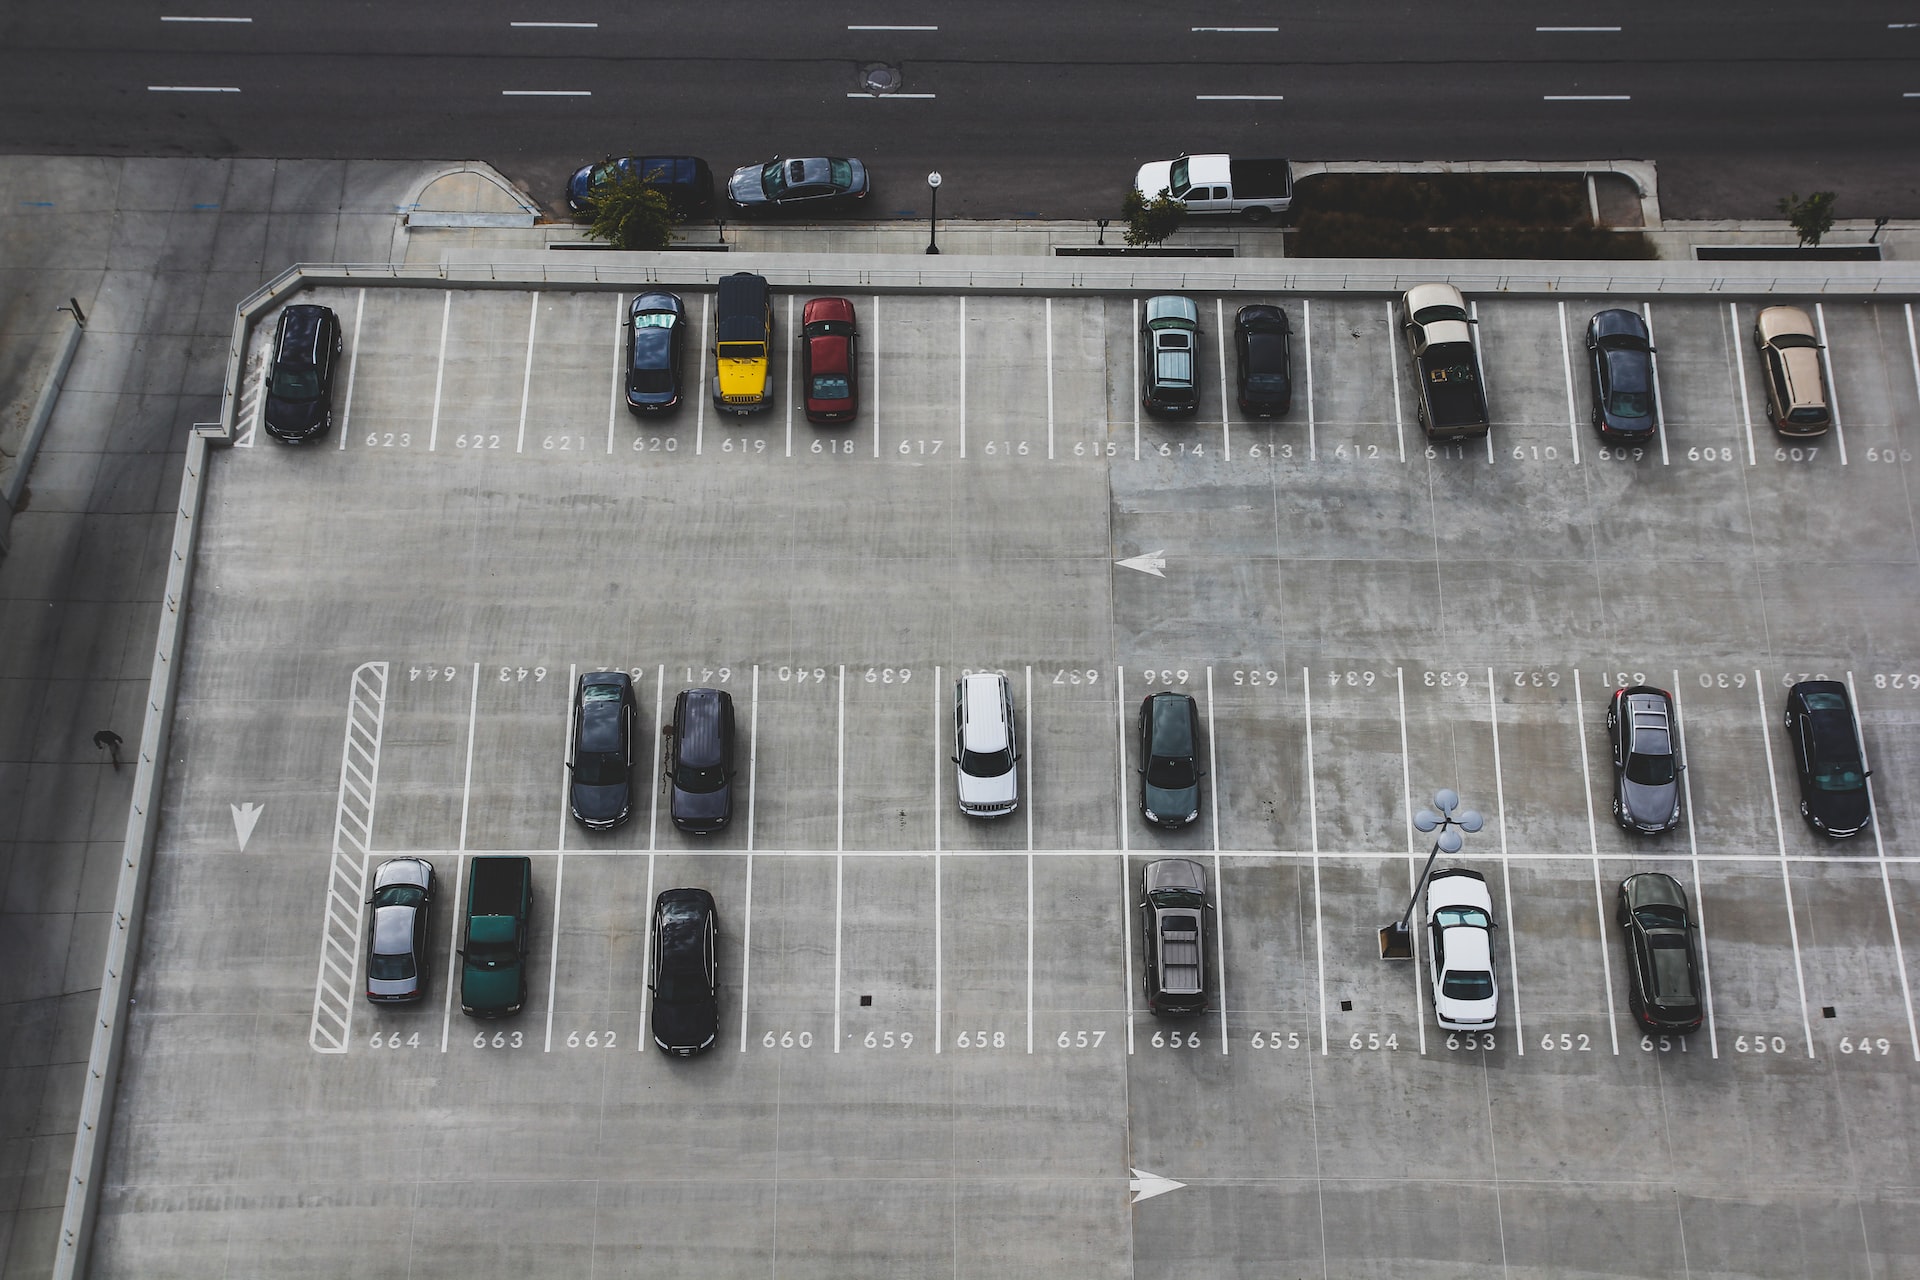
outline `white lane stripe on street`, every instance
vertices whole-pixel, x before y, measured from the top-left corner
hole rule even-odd
[[[1214,713],[1213,670],[1210,664],[1206,669],[1209,778],[1214,873],[1216,965],[1222,1055],[1229,1054],[1230,1048],[1227,1021],[1227,991],[1224,958],[1224,929],[1225,925],[1224,882],[1220,854],[1217,758]]]
[[[1689,774],[1686,770],[1686,739],[1679,672],[1675,669],[1671,672],[1675,706],[1675,726],[1680,747],[1681,781],[1684,791],[1684,820],[1686,824],[1693,883],[1695,921],[1699,936],[1702,983],[1711,1057],[1718,1059],[1717,1033],[1710,971],[1709,946],[1704,913],[1704,888],[1701,878]]]
[[[1739,395],[1742,407],[1742,420],[1746,436],[1749,466],[1757,465],[1751,413],[1740,333],[1737,303],[1729,301],[1728,308],[1731,328],[1729,342],[1734,357]]]
[[[937,31],[941,29],[936,25],[875,24],[848,24],[846,29],[850,31]]]
[[[181,23],[229,24],[250,24],[254,20],[250,17],[210,16],[180,16],[162,15],[159,20],[164,23],[168,22]]]
[[[757,793],[757,728],[760,666],[756,663],[752,670],[749,735],[745,896],[743,927],[740,1027],[740,1049],[745,1053],[748,1046],[748,1009],[749,1005],[755,826]]]
[[[180,86],[148,85],[148,91],[162,93],[200,93],[223,94],[237,94],[242,91],[236,86]]]
[[[1607,943],[1607,923],[1597,844],[1597,832],[1591,787],[1592,782],[1584,719],[1584,700],[1580,671],[1576,667],[1573,673],[1578,736],[1580,747],[1583,786],[1591,851],[1598,935],[1608,1013],[1608,1022],[1613,1054],[1619,1055],[1619,1041]]]
[[[1623,29],[1619,26],[1536,26],[1534,30],[1538,33],[1618,33]]]
[[[1920,1061],[1920,1027],[1917,1027],[1909,980],[1904,959],[1904,950],[1888,874],[1880,822],[1876,819],[1871,822],[1876,852],[1880,862],[1880,873],[1886,902],[1913,1054],[1916,1061]],[[1855,726],[1869,804],[1869,815],[1876,813],[1871,780],[1871,762],[1867,757],[1863,729],[1860,723],[1861,709],[1852,671],[1846,672],[1846,679],[1855,714]]]
[[[1519,1056],[1525,1055],[1525,1035],[1520,1009],[1519,981],[1515,937],[1517,931],[1512,904],[1510,865],[1509,861],[1503,778],[1498,727],[1497,700],[1493,668],[1488,666],[1489,700],[1496,787],[1496,796],[1507,926],[1506,931],[1509,950],[1510,985],[1512,989],[1512,1008],[1516,1039],[1516,1051]]]
[[[1486,403],[1489,428],[1485,434],[1488,464],[1492,465],[1494,461],[1493,437],[1490,427],[1492,419],[1492,401],[1484,371],[1483,340],[1476,335],[1473,344],[1476,372],[1480,385],[1483,399]],[[1469,301],[1470,322],[1477,325],[1477,301]]]
[[[1543,95],[1543,100],[1551,102],[1574,102],[1631,101],[1631,95]]]
[[[1904,307],[1906,329],[1909,342],[1910,356],[1915,382],[1916,397],[1920,397],[1920,342],[1916,342],[1916,331],[1912,303],[1906,303]]]
[[[850,91],[845,95],[851,99],[933,99],[937,96],[932,93],[894,92],[879,93],[864,91]]]
[[[1329,1036],[1324,981],[1324,931],[1317,822],[1316,778],[1313,761],[1312,741],[1311,680],[1309,667],[1302,667],[1305,733],[1305,758],[1307,767],[1310,832],[1314,886],[1317,1002],[1319,1011],[1321,1050],[1323,1057],[1329,1053]]]
[[[625,298],[617,291],[614,298],[615,305],[614,326],[614,357],[610,362],[611,370],[610,395],[608,408],[606,453],[611,456],[613,452],[616,418],[624,396],[624,377],[626,360],[625,333]]]
[[[1754,672],[1756,698],[1762,733],[1782,879],[1796,979],[1802,1014],[1807,1054],[1810,1059],[1815,1056],[1805,989],[1803,968],[1780,807],[1777,780],[1771,747],[1771,737],[1761,672],[1756,668]]]
[[[1405,819],[1406,856],[1408,861],[1409,915],[1418,892],[1418,856],[1412,821],[1414,806],[1410,777],[1410,757],[1408,748],[1403,669],[1396,667],[1396,684],[1403,779],[1403,807]],[[1419,966],[1419,948],[1416,942],[1412,947],[1413,996],[1415,1005],[1414,1021],[1419,1033],[1420,1053],[1426,1054],[1425,1018]]]
[[[366,290],[363,286],[357,292],[352,348],[348,354],[348,369],[339,430],[338,449],[345,450],[349,436],[349,426],[357,365],[357,359],[366,294]]]
[[[460,932],[459,920],[456,913],[454,926],[449,939],[443,1002],[443,1021],[440,1052],[447,1052],[449,1044],[451,1008],[455,988],[458,984]],[[452,903],[457,905],[463,901],[462,889],[467,858],[464,853],[455,853],[456,874]]]
[[[711,309],[714,295],[710,292],[702,293],[701,338],[699,360],[698,389],[695,395],[696,454],[700,453],[703,445],[704,419],[709,397],[707,375],[705,362],[711,345]],[[717,383],[717,362],[714,379]]]
[[[1559,301],[1557,305],[1565,387],[1573,461],[1576,466],[1580,463],[1579,440],[1579,427],[1572,371],[1565,301]]]
[[[595,22],[544,21],[509,21],[510,28],[534,29],[597,29],[599,24]]]
[[[1191,33],[1277,33],[1279,28],[1275,26],[1234,26],[1230,27],[1202,26],[1197,26],[1190,29]]]
[[[524,452],[525,431],[530,395],[530,385],[541,293],[535,290],[530,297],[531,304],[527,340],[527,351],[523,375],[523,384],[517,434],[516,453]]]
[[[1666,425],[1664,417],[1664,399],[1660,389],[1659,366],[1656,341],[1653,326],[1650,303],[1641,303],[1642,319],[1647,326],[1650,351],[1650,368],[1653,388],[1656,429],[1659,436],[1663,465],[1670,465]]]
[[[444,293],[443,314],[439,343],[433,403],[432,407],[429,450],[434,451],[437,446],[437,429],[441,406],[452,295],[450,288]]]
[[[1280,95],[1240,94],[1231,95],[1225,94],[1218,95],[1198,94],[1194,96],[1196,101],[1284,101],[1284,97]]]
[[[1816,322],[1820,337],[1820,357],[1826,379],[1826,385],[1831,423],[1838,447],[1841,465],[1848,465],[1848,460],[1838,390],[1832,367],[1825,323],[1823,303],[1815,303]]]
[[[592,97],[591,91],[585,90],[520,90],[502,89],[502,96],[531,97]]]

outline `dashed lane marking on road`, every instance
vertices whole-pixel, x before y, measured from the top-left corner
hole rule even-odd
[[[341,1054],[350,1048],[352,1015],[356,1004],[358,941],[361,933],[387,687],[388,664],[384,661],[364,663],[352,673],[336,808],[336,819],[309,1041],[315,1052]]]

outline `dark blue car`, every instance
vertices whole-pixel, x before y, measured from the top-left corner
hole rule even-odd
[[[627,408],[638,416],[670,410],[680,404],[687,323],[686,308],[678,295],[664,291],[639,294],[630,302],[627,319],[628,330],[626,396]]]
[[[1604,438],[1628,442],[1646,441],[1654,435],[1657,424],[1652,360],[1654,352],[1647,326],[1641,315],[1625,309],[1612,309],[1596,313],[1589,322],[1586,338],[1590,367],[1594,425]]]
[[[610,156],[600,162],[583,166],[573,173],[567,184],[568,207],[575,213],[590,213],[595,206],[595,190],[624,172],[638,174],[644,182],[656,187],[664,193],[673,212],[682,219],[706,216],[712,211],[714,195],[712,172],[704,160],[688,156]]]

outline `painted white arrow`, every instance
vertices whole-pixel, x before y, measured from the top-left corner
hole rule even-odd
[[[1184,1188],[1186,1184],[1134,1168],[1130,1171],[1134,1174],[1128,1186],[1133,1193],[1132,1203],[1136,1204],[1144,1200],[1175,1190]]]
[[[1120,566],[1143,572],[1158,577],[1165,577],[1164,570],[1166,563],[1164,549],[1153,552],[1118,560],[1114,563]]]
[[[249,801],[239,805],[230,805],[237,837],[241,852],[245,851],[247,844],[259,818],[264,811],[263,806],[258,806]]]

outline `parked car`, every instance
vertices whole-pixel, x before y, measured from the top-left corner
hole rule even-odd
[[[1168,294],[1147,299],[1141,331],[1141,362],[1144,408],[1156,412],[1188,414],[1197,411],[1197,358],[1198,310],[1193,300]]]
[[[1208,964],[1212,906],[1208,897],[1205,870],[1198,862],[1186,859],[1166,859],[1148,863],[1142,870],[1140,907],[1142,922],[1144,981],[1148,1010],[1155,1015],[1199,1014],[1205,1011],[1210,984]]]
[[[1141,704],[1139,724],[1143,815],[1147,822],[1170,829],[1184,826],[1199,818],[1201,770],[1197,766],[1199,736],[1197,703],[1190,695],[1164,691],[1146,696]]]
[[[678,829],[696,834],[710,834],[727,827],[733,812],[736,743],[734,705],[730,694],[723,690],[700,688],[681,691],[676,698],[672,721],[663,728],[667,749],[666,781],[669,794],[669,815]]]
[[[574,709],[574,757],[569,763],[570,776],[569,799],[573,818],[591,830],[610,830],[626,820],[631,814],[635,730],[638,719],[638,703],[630,676],[619,671],[597,671],[580,676],[576,690]]]
[[[714,195],[713,175],[706,161],[691,156],[609,156],[600,162],[583,166],[572,174],[567,185],[567,203],[575,213],[591,213],[596,205],[596,191],[622,174],[638,174],[643,182],[662,191],[675,215],[681,218],[704,217],[712,212]]]
[[[366,996],[374,1003],[416,1002],[424,995],[430,971],[430,916],[434,885],[434,867],[425,858],[405,857],[386,860],[376,870],[373,892],[367,901],[371,910],[366,965]]]
[[[1006,676],[988,671],[963,676],[955,685],[954,720],[954,755],[959,805],[963,813],[979,817],[1000,817],[1017,811],[1019,798],[1018,760],[1020,756],[1010,682]]]
[[[1237,401],[1242,412],[1255,416],[1266,417],[1285,415],[1291,407],[1291,325],[1285,312],[1277,306],[1256,304],[1241,307],[1236,314],[1234,339],[1236,356]]]
[[[1472,335],[1473,313],[1458,288],[1447,282],[1430,282],[1416,285],[1404,292],[1400,306],[1403,335],[1415,364],[1419,391],[1415,415],[1430,441],[1487,436],[1491,422],[1480,366],[1480,357]]]
[[[1644,872],[1627,877],[1619,886],[1616,916],[1624,937],[1628,958],[1629,1010],[1644,1030],[1685,1034],[1702,1025],[1703,1011],[1696,934],[1685,891],[1672,876],[1658,872]]]
[[[1442,1030],[1477,1031],[1492,1027],[1497,1019],[1498,993],[1492,966],[1491,932],[1494,925],[1491,898],[1482,874],[1465,868],[1447,867],[1432,871],[1426,886],[1426,916],[1428,924],[1432,989],[1436,1018]]]
[[[684,353],[688,323],[683,299],[670,292],[660,291],[637,294],[628,309],[628,353],[625,403],[631,412],[642,416],[671,409],[679,405],[683,382]]]
[[[857,330],[853,303],[844,297],[810,299],[803,308],[800,344],[802,376],[805,389],[805,412],[809,422],[822,425],[852,422],[858,410]]]
[[[1610,309],[1596,313],[1589,322],[1586,335],[1593,406],[1593,424],[1604,438],[1626,442],[1646,441],[1654,435],[1657,423],[1652,361],[1654,351],[1643,316],[1626,309]]]
[[[286,443],[301,443],[325,434],[332,425],[331,405],[336,371],[343,348],[340,323],[334,310],[319,304],[293,304],[282,309],[273,337],[262,419],[266,433]]]
[[[716,1041],[718,1024],[717,913],[711,893],[701,888],[666,889],[657,896],[653,916],[650,990],[652,994],[651,1029],[656,1045],[675,1056],[690,1057],[710,1047]]]
[[[718,281],[714,351],[715,369],[712,395],[715,406],[722,411],[745,415],[771,407],[773,396],[770,356],[772,345],[772,313],[769,284],[763,276],[747,272],[735,272]]]
[[[1605,717],[1613,753],[1614,787],[1612,810],[1617,822],[1630,831],[1646,834],[1662,833],[1677,825],[1680,811],[1680,763],[1672,695],[1666,691],[1641,684],[1615,690]]]
[[[1860,737],[1846,684],[1831,679],[1796,682],[1787,693],[1784,720],[1786,734],[1793,753],[1801,792],[1800,812],[1814,829],[1830,837],[1849,837],[1864,829],[1873,818],[1867,780],[1872,774],[1865,768]]]
[[[1824,435],[1832,423],[1823,376],[1820,345],[1812,321],[1804,309],[1791,306],[1773,306],[1762,309],[1757,316],[1754,333],[1772,423],[1781,433],[1796,436]]]
[[[860,160],[838,157],[776,158],[768,162],[738,168],[728,182],[727,203],[739,213],[795,212],[816,213],[840,212],[857,206],[869,193],[867,169]]]

